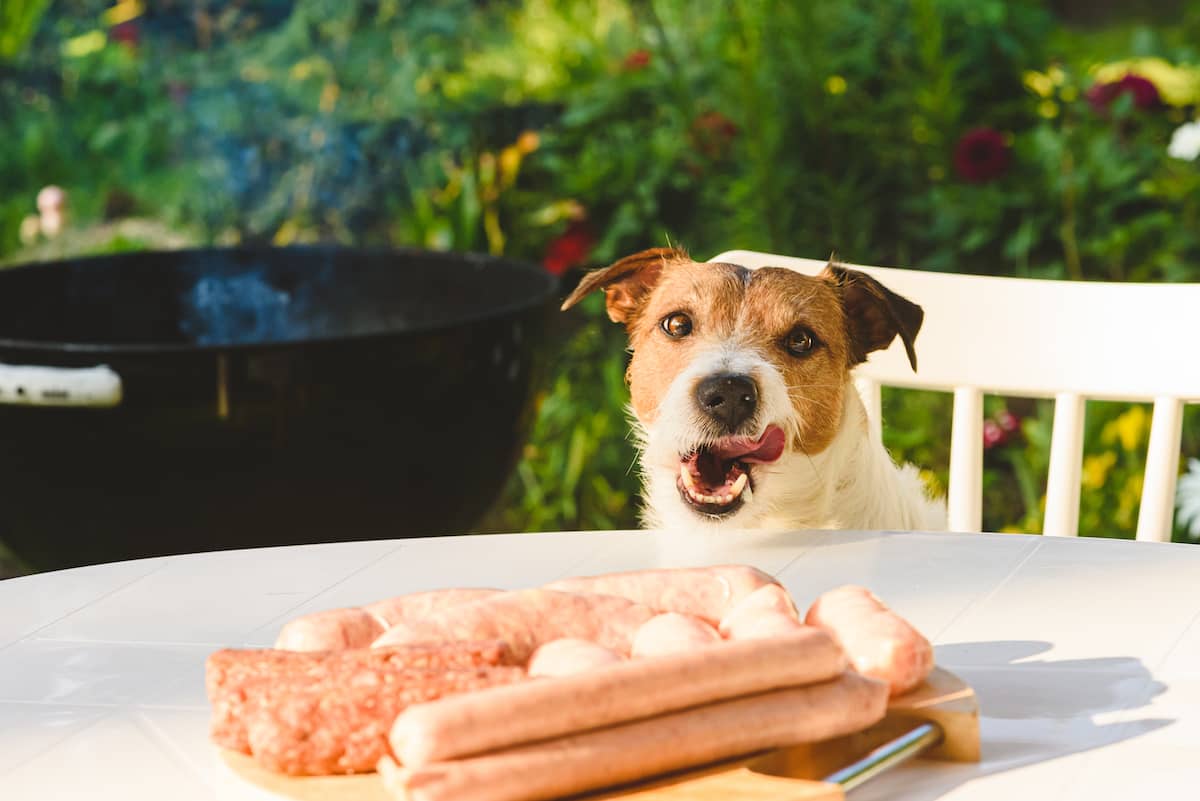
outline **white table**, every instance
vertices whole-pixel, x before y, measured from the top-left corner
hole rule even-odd
[[[561,576],[640,568],[737,562],[753,564],[779,577],[801,605],[822,590],[850,581],[871,587],[935,641],[938,661],[975,686],[983,709],[983,763],[975,766],[916,762],[852,792],[854,801],[873,799],[1038,799],[1046,801],[1200,797],[1200,547],[1007,535],[943,535],[816,532],[683,540],[642,532],[463,537],[340,544],[192,555],[113,564],[0,581],[0,799],[270,799],[229,775],[207,740],[208,713],[202,669],[206,654],[221,646],[269,646],[282,622],[299,614],[442,586],[530,587]]]

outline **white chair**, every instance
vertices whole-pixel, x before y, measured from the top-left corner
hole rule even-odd
[[[956,531],[981,531],[983,394],[1055,399],[1044,535],[1077,536],[1085,403],[1087,399],[1153,403],[1153,415],[1136,539],[1170,541],[1185,403],[1200,403],[1200,284],[1142,284],[1056,281],[974,276],[846,264],[874,276],[889,288],[925,308],[925,319],[916,344],[919,371],[913,374],[898,338],[888,350],[874,354],[856,371],[857,383],[877,433],[880,429],[880,389],[882,385],[954,392],[948,500],[949,529]],[[729,251],[709,259],[749,267],[778,266],[816,275],[827,262],[748,251]]]

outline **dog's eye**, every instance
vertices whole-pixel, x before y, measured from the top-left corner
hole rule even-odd
[[[681,312],[675,312],[664,317],[660,323],[660,326],[665,333],[673,338],[682,338],[691,333],[693,327],[692,322],[689,316]]]
[[[784,345],[788,352],[796,356],[801,356],[806,355],[814,349],[817,343],[815,338],[811,331],[802,327],[797,327],[788,334],[784,341]]]

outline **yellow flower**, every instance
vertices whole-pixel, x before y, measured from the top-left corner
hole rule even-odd
[[[1045,99],[1038,104],[1037,111],[1040,116],[1047,119],[1052,119],[1058,116],[1059,110],[1058,104],[1049,99]]]
[[[516,145],[511,145],[502,149],[499,156],[500,178],[501,184],[505,186],[510,185],[516,179],[522,160],[522,153]]]
[[[837,75],[832,75],[825,81],[825,88],[828,93],[835,96],[844,94],[847,89],[847,83],[844,77]]]
[[[1135,513],[1139,507],[1142,493],[1143,478],[1142,474],[1132,474],[1126,481],[1119,494],[1118,507],[1115,517],[1115,523],[1124,528],[1129,528],[1133,526]]]
[[[85,56],[103,49],[108,39],[102,31],[96,30],[67,40],[62,47],[62,51],[66,56],[76,58]]]
[[[937,498],[944,497],[945,491],[940,482],[937,476],[933,471],[926,469],[921,469],[919,475],[925,485],[930,497]]]
[[[1049,75],[1035,71],[1030,70],[1025,72],[1023,76],[1023,81],[1024,85],[1040,97],[1047,98],[1053,94],[1055,82]]]
[[[1112,444],[1119,441],[1123,449],[1127,451],[1132,451],[1138,448],[1144,442],[1150,423],[1149,417],[1143,405],[1135,405],[1116,419],[1106,424],[1101,433],[1101,441],[1105,444]]]
[[[1113,451],[1107,451],[1101,454],[1088,456],[1083,460],[1081,482],[1084,488],[1093,490],[1101,488],[1104,484],[1110,470],[1117,463],[1117,453]]]
[[[139,0],[119,0],[114,6],[103,12],[102,17],[106,25],[115,26],[136,18],[144,12],[144,4]]]

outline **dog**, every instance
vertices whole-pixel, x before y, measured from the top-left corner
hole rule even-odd
[[[914,342],[925,316],[921,307],[887,289],[874,278],[831,261],[817,277],[774,266],[751,269],[728,263],[697,263],[678,248],[655,248],[628,256],[605,268],[588,273],[561,306],[565,312],[597,288],[604,292],[608,317],[626,327],[632,354],[626,376],[643,484],[642,525],[666,530],[783,529],[945,530],[946,506],[930,497],[915,467],[896,465],[871,427],[852,379],[853,368],[900,337],[915,372]]]

